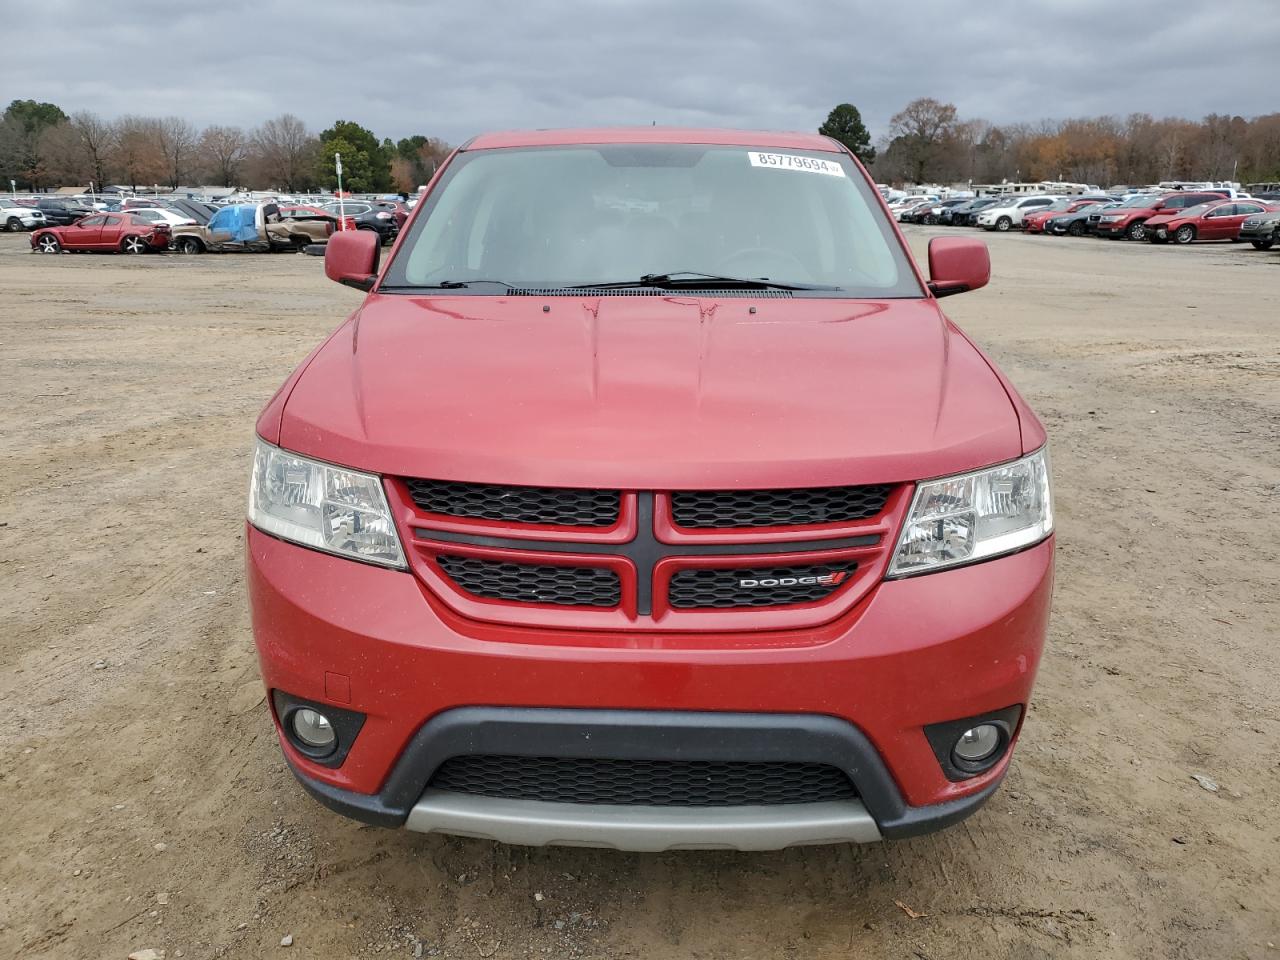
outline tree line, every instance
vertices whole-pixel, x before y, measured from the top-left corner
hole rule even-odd
[[[253,129],[217,124],[198,129],[184,118],[125,115],[109,121],[87,110],[68,114],[55,104],[15,99],[0,116],[0,187],[12,180],[24,191],[67,185],[177,186],[201,184],[299,192],[336,188],[333,154],[343,156],[344,186],[354,192],[413,191],[427,180],[453,148],[441,139],[417,135],[392,142],[353,121],[340,120],[317,134],[293,114],[282,114]],[[879,181],[896,184],[1060,180],[1099,184],[1144,184],[1167,180],[1231,180],[1257,182],[1280,180],[1280,112],[1252,118],[1214,113],[1198,121],[1138,114],[999,125],[980,119],[961,119],[954,104],[919,97],[891,118],[887,134],[875,146],[857,108],[848,102],[833,109],[819,131],[848,145]]]
[[[440,138],[417,135],[395,141],[379,138],[358,123],[341,120],[316,134],[298,117],[286,113],[249,130],[233,125],[210,125],[200,130],[184,118],[125,115],[109,121],[87,110],[68,114],[55,104],[14,99],[0,117],[0,180],[5,188],[12,179],[21,190],[41,190],[64,185],[118,185],[136,189],[154,186],[211,185],[306,192],[337,187],[334,154],[343,156],[343,187],[354,192],[416,191],[453,149]]]
[[[837,105],[819,131],[843,141],[866,163],[877,181],[891,184],[1023,181],[1061,181],[1111,185],[1125,184],[1144,185],[1166,180],[1232,180],[1244,183],[1280,181],[1280,112],[1247,119],[1238,115],[1212,114],[1198,121],[1175,118],[1156,118],[1146,113],[1000,125],[980,119],[961,119],[954,104],[920,97],[891,118],[887,135],[874,148],[856,107],[850,104]]]

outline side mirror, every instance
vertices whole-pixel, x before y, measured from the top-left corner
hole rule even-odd
[[[936,237],[929,242],[928,253],[930,281],[928,285],[935,297],[943,297],[978,289],[988,284],[990,277],[990,260],[987,245],[981,240],[964,237]]]
[[[342,284],[364,291],[370,290],[375,283],[380,259],[380,237],[376,232],[364,230],[348,230],[334,233],[329,239],[325,251],[325,273],[328,278]]]

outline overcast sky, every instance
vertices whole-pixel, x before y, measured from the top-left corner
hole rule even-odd
[[[184,116],[198,125],[221,123],[251,127],[284,111],[298,114],[317,131],[339,118],[361,122],[381,137],[425,133],[456,143],[485,130],[603,124],[663,124],[811,130],[842,100],[856,104],[877,138],[897,110],[917,96],[955,102],[962,117],[1004,122],[1139,112],[1197,118],[1212,112],[1251,116],[1280,109],[1280,0],[665,0],[298,0],[230,0],[201,4],[159,0],[41,0],[3,23],[0,96],[54,101],[69,113],[86,108],[110,118],[125,113]]]

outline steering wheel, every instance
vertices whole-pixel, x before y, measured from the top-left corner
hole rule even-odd
[[[773,263],[783,262],[794,268],[795,272],[789,275],[789,279],[803,281],[812,280],[811,275],[805,264],[793,254],[785,250],[761,246],[742,248],[721,258],[715,265],[714,272],[737,276],[741,272],[731,268],[734,263],[761,254]]]

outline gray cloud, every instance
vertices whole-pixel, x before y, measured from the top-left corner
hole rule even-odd
[[[339,118],[355,120],[392,139],[420,132],[459,142],[478,132],[502,128],[645,123],[813,130],[838,101],[854,102],[876,134],[885,132],[890,116],[917,95],[955,102],[962,117],[1004,122],[1139,112],[1195,118],[1214,112],[1249,116],[1273,111],[1279,29],[1274,0],[1217,0],[1213,4],[1147,0],[1022,0],[780,3],[775,0],[494,0],[446,4],[391,0],[309,0],[293,3],[226,1],[196,11],[168,0],[140,0],[107,6],[86,0],[49,0],[40,6],[56,43],[6,43],[4,89],[13,96],[53,101],[67,110],[185,116],[197,124],[232,123],[248,127],[284,112],[296,113],[318,130]]]

